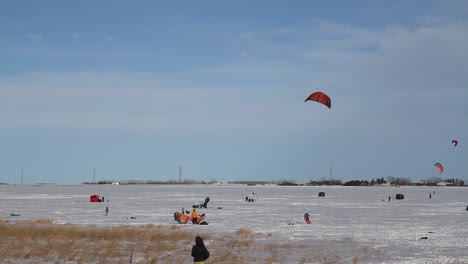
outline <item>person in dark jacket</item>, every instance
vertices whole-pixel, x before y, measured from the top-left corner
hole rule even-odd
[[[307,224],[311,224],[310,217],[307,211],[304,215],[304,220],[305,220]]]
[[[198,235],[195,239],[195,243],[196,243],[192,248],[191,256],[194,258],[194,263],[197,264],[205,264],[205,262],[204,261],[208,259],[210,255],[209,251],[207,249],[204,244],[203,239],[199,236]]]

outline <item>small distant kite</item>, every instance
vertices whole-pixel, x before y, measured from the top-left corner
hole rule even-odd
[[[452,144],[455,146],[459,145],[458,144],[458,141],[456,140],[452,140]]]
[[[443,173],[444,169],[443,165],[439,163],[435,163],[434,166],[436,166],[439,172],[439,173]]]
[[[308,100],[315,101],[321,103],[325,105],[329,108],[331,108],[331,100],[329,96],[322,92],[315,92],[308,96],[304,102],[307,102]]]

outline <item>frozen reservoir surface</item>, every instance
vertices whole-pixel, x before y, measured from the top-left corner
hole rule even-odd
[[[192,210],[192,205],[199,204],[209,197],[208,208],[197,209],[200,213],[205,213],[208,225],[202,226],[184,225],[189,229],[195,228],[208,232],[234,232],[241,228],[250,229],[253,233],[268,234],[262,238],[271,240],[296,241],[325,246],[334,251],[334,242],[347,241],[380,251],[385,255],[385,263],[468,263],[468,187],[391,187],[293,186],[193,185],[0,185],[0,218],[12,221],[31,219],[50,219],[57,223],[69,223],[81,225],[93,224],[98,226],[133,225],[145,224],[168,225],[178,224],[173,217],[174,212],[183,210]],[[104,196],[104,203],[91,203],[88,198],[94,194]],[[303,216],[305,212],[309,212],[312,224],[308,225],[304,223]],[[404,194],[404,200],[394,199],[397,194]],[[257,199],[255,202],[246,202],[246,196]],[[106,206],[111,210],[109,216],[104,215]],[[319,192],[324,192],[326,197],[318,197]]]

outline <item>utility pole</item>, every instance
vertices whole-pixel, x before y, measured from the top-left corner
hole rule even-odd
[[[183,182],[182,181],[182,166],[179,166],[179,183]]]

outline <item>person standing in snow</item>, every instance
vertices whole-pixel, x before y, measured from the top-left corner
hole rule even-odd
[[[109,208],[107,205],[105,211],[107,217],[109,214]]]
[[[197,264],[205,264],[205,260],[206,260],[209,258],[210,254],[206,247],[205,246],[203,240],[200,236],[197,236],[195,239],[195,243],[196,243],[192,248],[191,256],[194,258],[194,263]]]
[[[304,215],[304,220],[305,220],[307,224],[311,224],[310,218],[308,217],[310,217],[308,213],[306,212]]]
[[[192,223],[194,224],[198,224],[197,220],[198,216],[198,214],[194,208],[191,215],[192,219]]]

